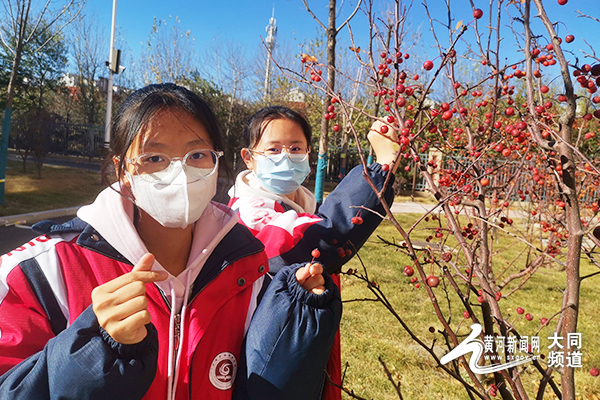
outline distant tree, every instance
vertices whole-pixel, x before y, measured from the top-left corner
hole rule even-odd
[[[95,21],[95,18],[81,18],[76,21],[70,36],[71,52],[75,64],[76,70],[75,82],[77,90],[76,96],[77,98],[75,105],[79,115],[79,122],[89,125],[98,125],[101,120],[103,112],[104,98],[96,82],[102,72],[106,69],[105,65],[106,55],[108,47],[104,38],[105,36],[103,31]]]
[[[13,98],[24,47],[46,31],[54,27],[55,34],[59,34],[63,28],[77,17],[86,0],[67,0],[55,3],[48,1],[38,7],[34,0],[2,0],[2,4],[6,12],[6,19],[3,24],[3,29],[0,29],[0,41],[7,52],[12,55],[12,66],[7,91],[4,120],[2,131],[2,137],[0,141],[0,205],[4,205],[4,186],[8,140],[13,103]],[[33,49],[33,53],[39,51],[50,41],[51,37],[45,42],[41,43],[37,49]],[[47,24],[41,23],[47,20]]]
[[[181,27],[179,17],[173,19],[165,20],[158,20],[155,18],[144,50],[142,52],[142,57],[140,65],[144,85],[152,83],[160,83],[167,82],[184,83],[196,69],[195,64],[194,39],[189,30],[183,31]]]
[[[31,152],[36,152],[38,162],[43,164],[44,152],[40,150],[45,142],[44,138],[36,138],[35,134],[46,133],[37,128],[33,129],[32,126],[43,126],[54,107],[48,107],[52,103],[46,99],[46,95],[56,91],[58,80],[62,74],[67,63],[66,48],[62,34],[56,35],[50,30],[46,30],[24,48],[21,66],[23,81],[19,86],[21,95],[16,99],[19,106],[15,113],[19,124],[12,132],[13,143],[23,160],[23,169],[26,170],[27,159]],[[41,44],[50,38],[48,42],[40,51],[31,52]],[[23,131],[22,117],[27,119],[27,132]]]
[[[232,96],[226,93],[214,83],[201,77],[200,73],[195,70],[183,84],[191,90],[201,95],[207,102],[215,114],[224,132],[228,132],[226,139],[227,150],[225,156],[228,162],[236,168],[238,154],[242,145],[242,134],[246,123],[254,110],[250,103],[239,99],[232,100]]]
[[[49,91],[55,91],[57,86],[58,81],[64,72],[68,61],[67,56],[67,50],[64,35],[60,34],[55,35],[52,31],[46,31],[38,36],[35,41],[28,46],[24,55],[23,62],[26,75],[31,83],[30,87],[36,94],[36,106],[39,111],[44,107],[44,94]],[[30,53],[31,47],[35,47],[48,40],[46,45],[39,51]]]

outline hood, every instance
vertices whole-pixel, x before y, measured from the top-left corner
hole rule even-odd
[[[243,197],[258,197],[271,199],[286,204],[299,213],[305,213],[314,214],[316,210],[316,200],[313,194],[304,186],[300,186],[294,193],[295,201],[284,195],[279,195],[268,191],[262,186],[260,181],[252,170],[246,170],[238,174],[234,186],[231,187],[228,193],[231,199]]]
[[[80,208],[77,214],[79,218],[92,226],[108,243],[134,265],[149,251],[139,236],[133,223],[134,206],[127,188],[116,183],[101,192],[92,204]],[[169,275],[167,280],[155,283],[164,293],[170,294],[174,290],[176,298],[174,308],[178,311],[181,307],[188,282],[194,282],[211,253],[225,235],[239,222],[236,213],[224,205],[211,201],[200,218],[195,224],[193,232],[193,240],[187,265],[186,270],[178,276]],[[156,260],[152,270],[161,271],[167,270]],[[118,190],[124,190],[123,195]]]

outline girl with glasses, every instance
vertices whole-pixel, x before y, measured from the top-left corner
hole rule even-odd
[[[301,185],[310,173],[309,159],[311,143],[311,129],[305,118],[296,111],[280,106],[271,106],[260,110],[250,118],[244,133],[246,147],[241,150],[241,155],[248,169],[240,173],[229,193],[231,199],[228,205],[238,213],[241,221],[264,245],[270,264],[272,274],[288,263],[311,261],[311,249],[320,249],[317,258],[339,286],[339,278],[336,274],[340,269],[365,242],[381,222],[380,215],[386,214],[376,195],[363,176],[363,165],[356,166],[327,197],[317,211],[316,197],[307,189]],[[392,165],[395,158],[394,148],[391,141],[379,133],[381,123],[376,120],[368,136],[378,161],[367,168],[370,178],[380,191],[388,173],[395,171]],[[327,372],[333,382],[340,384],[339,338]],[[324,400],[341,399],[341,391],[329,384],[325,389]],[[393,199],[393,176],[384,198],[391,205]],[[395,133],[390,129],[391,139],[396,139]],[[357,208],[362,206],[379,214]]]
[[[110,167],[103,170],[104,181],[114,181],[92,204],[81,208],[76,219],[60,226],[46,220],[33,228],[44,234],[0,259],[0,399],[246,399],[291,398],[318,399],[324,378],[322,373],[342,314],[339,291],[319,264],[284,266],[274,279],[268,273],[268,260],[259,241],[238,220],[236,213],[226,206],[210,201],[216,192],[219,170],[226,171],[222,157],[222,137],[213,113],[199,96],[174,84],[151,85],[135,92],[124,101],[112,121]]]

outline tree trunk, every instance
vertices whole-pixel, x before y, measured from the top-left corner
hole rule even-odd
[[[326,172],[327,166],[328,132],[329,126],[329,121],[324,116],[328,113],[327,109],[331,102],[331,96],[328,91],[323,105],[323,109],[319,144],[318,159],[315,187],[315,196],[318,204],[323,203],[324,180],[324,176]],[[335,91],[335,55],[336,37],[337,33],[335,25],[335,20],[336,0],[329,0],[329,13],[327,35],[327,83],[331,89],[331,93]]]

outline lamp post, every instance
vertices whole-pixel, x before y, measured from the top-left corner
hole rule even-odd
[[[108,64],[109,74],[107,90],[107,98],[106,115],[105,126],[104,147],[108,149],[110,142],[111,132],[110,132],[112,113],[113,78],[114,73],[119,71],[119,60],[118,59],[119,51],[115,52],[114,46],[115,42],[116,16],[117,4],[117,0],[113,0],[112,21],[110,45],[109,60]]]

